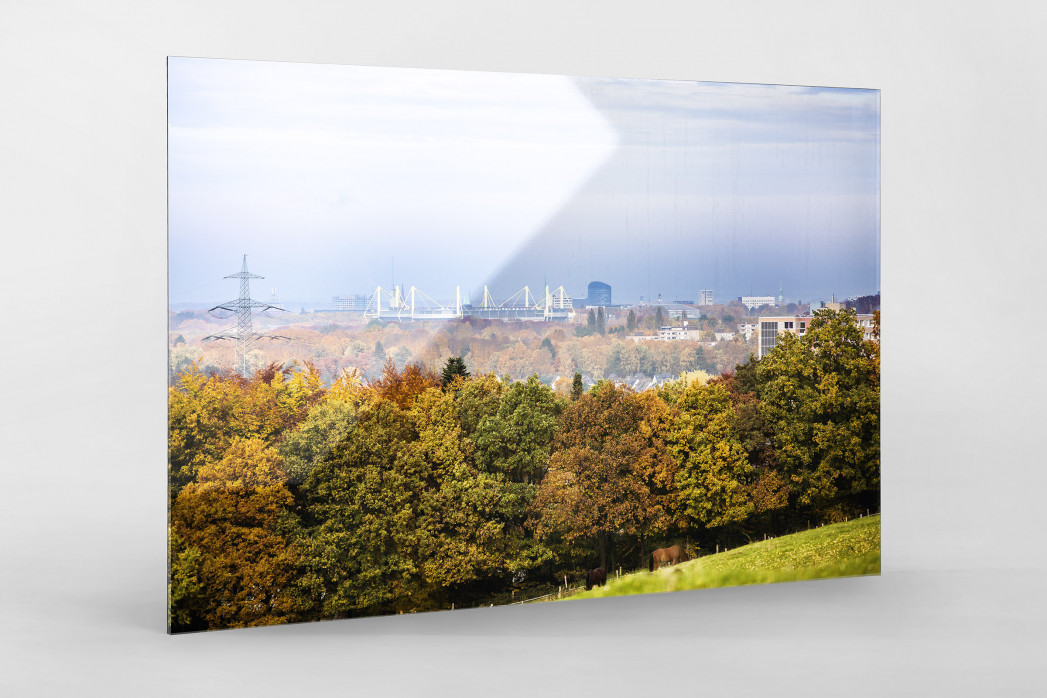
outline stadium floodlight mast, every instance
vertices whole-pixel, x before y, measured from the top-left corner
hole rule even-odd
[[[244,254],[241,272],[226,276],[225,279],[240,279],[240,293],[237,299],[213,307],[209,311],[223,310],[235,313],[237,318],[237,326],[206,337],[205,341],[212,340],[235,339],[235,365],[242,376],[249,377],[248,352],[252,344],[259,339],[290,339],[286,336],[257,333],[252,330],[252,316],[256,310],[261,313],[268,310],[287,311],[275,305],[250,299],[249,279],[261,279],[265,277],[248,272],[246,254]]]

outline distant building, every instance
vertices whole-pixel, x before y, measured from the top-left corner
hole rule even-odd
[[[778,336],[783,332],[791,332],[801,337],[806,334],[812,319],[812,315],[798,315],[794,316],[759,317],[759,333],[757,358],[761,358],[771,351],[776,344]],[[873,314],[863,314],[857,316],[856,320],[863,333],[863,339],[868,340],[874,339]]]
[[[366,295],[354,295],[352,296],[334,296],[332,299],[332,306],[334,310],[353,311],[357,311],[361,312],[366,309],[369,299]]]
[[[688,318],[693,319],[697,314],[693,306],[676,303],[661,302],[652,307],[661,307],[664,315],[674,319],[678,319],[683,318],[684,314],[688,314]]]
[[[811,320],[811,316],[790,316],[764,317],[760,316],[759,321],[759,332],[757,357],[761,358],[773,349],[777,342],[778,335],[783,332],[791,332],[799,336],[806,334],[807,328]]]
[[[658,339],[666,341],[671,341],[686,340],[695,341],[699,339],[699,328],[685,324],[678,326],[664,326],[659,328]]]
[[[588,293],[586,306],[609,306],[612,304],[611,299],[611,286],[605,283],[597,281],[594,281],[588,284]]]
[[[745,340],[748,341],[752,338],[751,337],[756,331],[758,327],[757,323],[738,323],[738,330],[745,336]]]
[[[874,325],[874,316],[871,314],[859,314],[857,317],[857,322],[863,333],[863,339],[868,340],[875,340],[876,338],[875,333],[876,329]]]
[[[714,294],[713,290],[700,290],[699,295],[698,306],[710,306],[714,304]]]
[[[772,306],[776,306],[776,299],[772,296],[744,296],[737,299],[750,310],[758,308],[764,305]]]
[[[735,332],[714,332],[716,341],[729,341],[733,340],[735,336]]]

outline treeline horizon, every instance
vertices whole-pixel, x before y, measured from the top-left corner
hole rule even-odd
[[[502,603],[596,568],[646,568],[651,549],[680,542],[698,554],[879,510],[879,344],[863,340],[852,311],[817,311],[805,336],[782,334],[775,349],[710,379],[698,373],[641,393],[605,380],[586,390],[577,374],[569,395],[560,395],[534,377],[513,382],[488,373],[472,376],[461,357],[449,357],[439,374],[418,364],[386,362],[380,377],[365,381],[350,372],[326,386],[315,366],[267,367],[246,378],[230,373],[205,374],[192,364],[169,391],[169,626],[173,633]]]
[[[599,380],[615,374],[653,376],[700,370],[718,374],[744,361],[755,345],[742,337],[709,345],[715,331],[736,329],[737,319],[731,315],[692,318],[691,323],[704,328],[704,341],[635,342],[626,335],[639,329],[656,334],[657,327],[670,319],[656,307],[646,314],[613,316],[608,314],[601,323],[598,311],[577,323],[545,322],[513,322],[473,318],[450,321],[384,321],[376,320],[289,326],[278,331],[285,339],[254,347],[247,353],[250,366],[259,371],[273,361],[285,367],[295,361],[314,364],[327,386],[355,369],[363,380],[379,380],[387,359],[392,359],[399,371],[411,363],[439,372],[448,356],[463,357],[471,373],[490,373],[522,380],[536,373],[544,383],[551,384],[559,377],[570,381],[575,371]],[[214,332],[203,318],[192,316],[171,333],[170,384],[175,384],[178,375],[195,361],[204,373],[220,373],[234,365],[232,342],[202,342],[201,338]]]

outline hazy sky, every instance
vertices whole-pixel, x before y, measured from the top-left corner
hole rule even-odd
[[[251,271],[267,277],[252,284],[253,297],[328,303],[332,295],[370,294],[376,286],[413,285],[440,300],[452,297],[457,284],[476,301],[485,282],[500,300],[527,283],[536,291],[546,282],[581,297],[592,279],[612,284],[615,303],[653,297],[696,299],[698,289],[713,288],[719,301],[752,293],[806,300],[879,292],[879,91],[864,90],[552,76],[172,58],[169,63],[170,302],[216,303],[237,296],[237,282],[221,278],[238,270],[244,253]]]

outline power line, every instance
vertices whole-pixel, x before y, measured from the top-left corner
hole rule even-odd
[[[256,310],[263,312],[270,310],[287,311],[275,305],[250,299],[249,279],[261,279],[265,277],[248,272],[246,254],[244,254],[241,272],[226,276],[225,279],[240,279],[240,293],[237,299],[213,307],[209,311],[223,310],[236,313],[237,326],[204,338],[205,341],[210,340],[235,339],[235,364],[243,377],[249,377],[248,352],[252,344],[259,339],[290,339],[285,336],[258,333],[253,331],[252,316]]]

